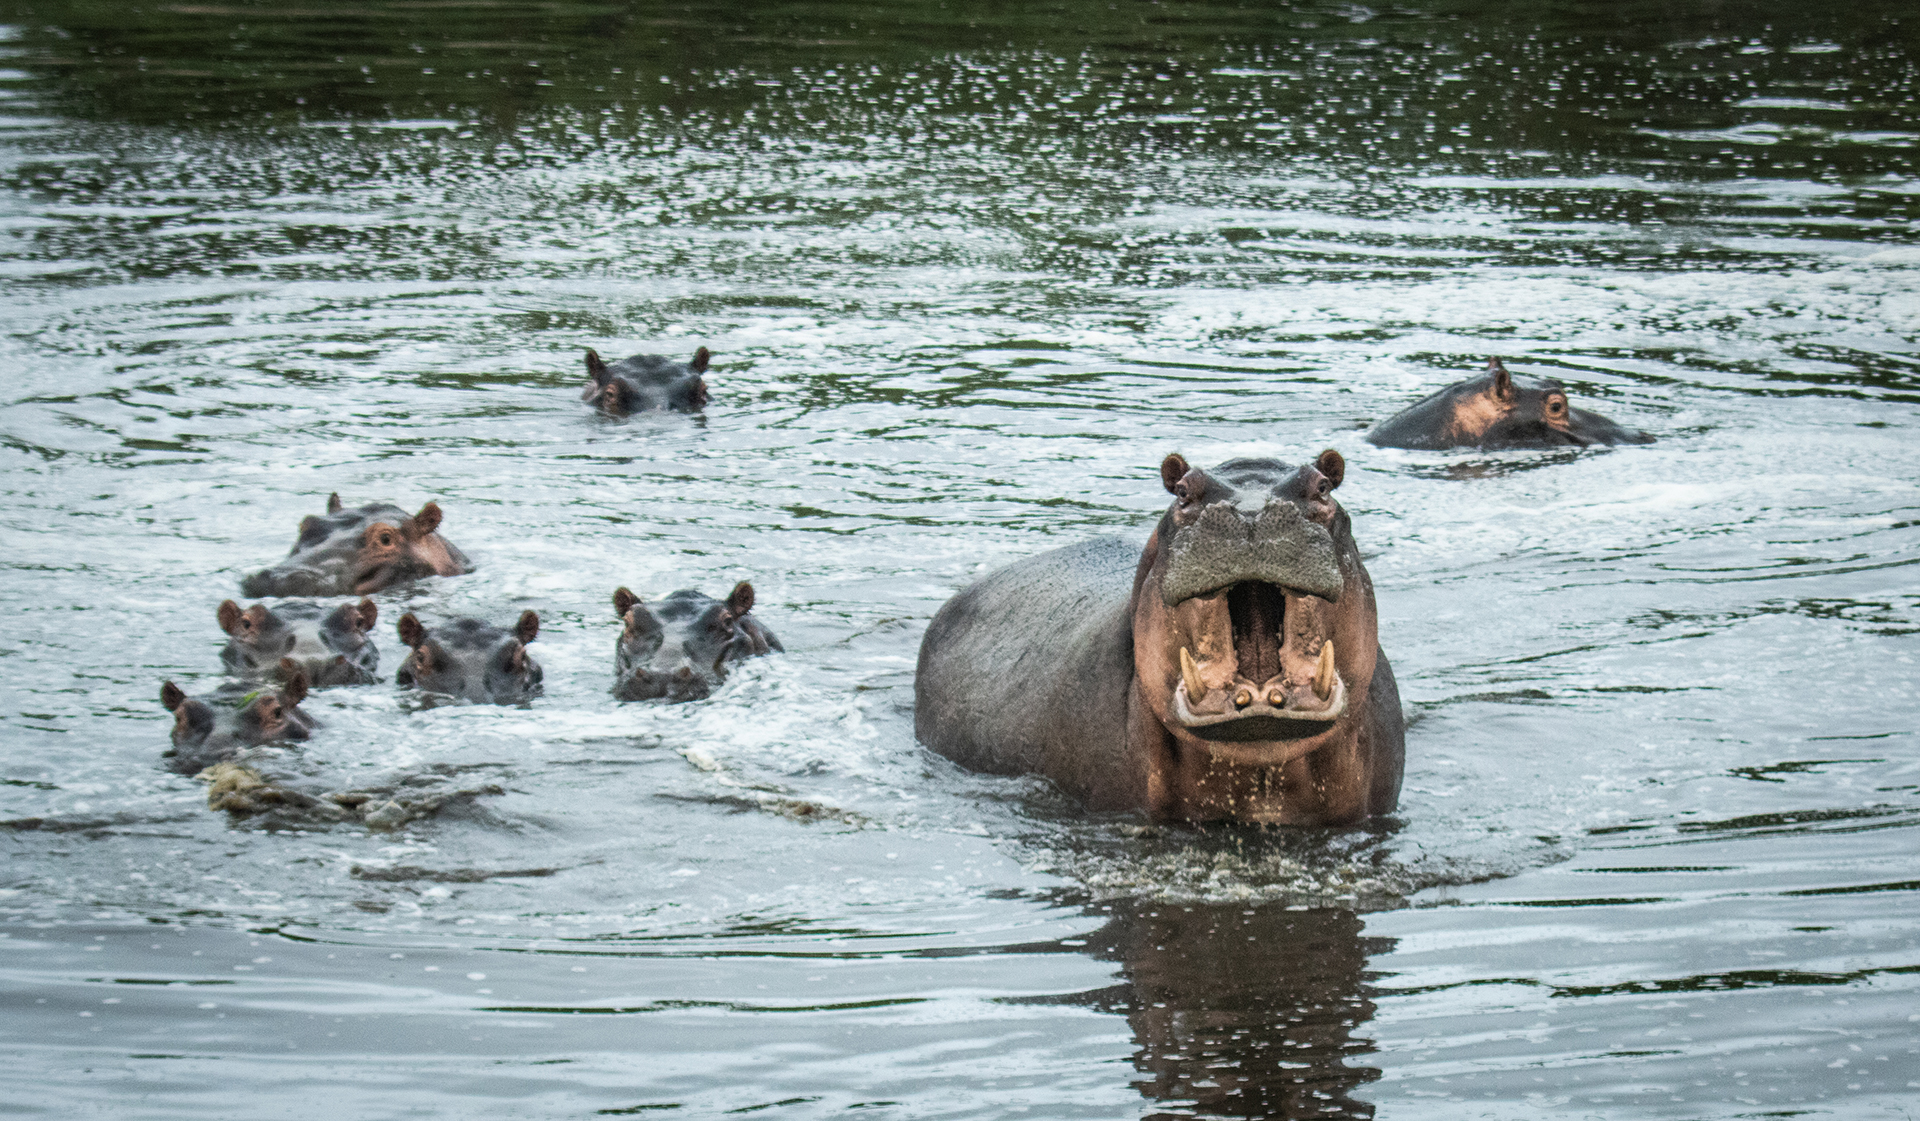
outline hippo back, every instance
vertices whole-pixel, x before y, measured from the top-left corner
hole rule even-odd
[[[1039,772],[1054,778],[1069,794],[1081,798],[1126,762],[1128,695],[1134,671],[1129,600],[1143,545],[1137,540],[1098,538],[1029,557],[991,574],[950,599],[935,616],[922,643],[915,683],[916,736],[929,748],[969,769],[1000,774]]]

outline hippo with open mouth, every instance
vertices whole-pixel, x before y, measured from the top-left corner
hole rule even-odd
[[[586,364],[590,381],[582,398],[608,416],[621,417],[637,412],[652,410],[695,412],[704,408],[708,401],[708,391],[704,376],[712,356],[708,348],[701,346],[687,363],[681,363],[660,355],[636,355],[608,365],[592,348],[586,351]]]
[[[220,627],[230,637],[220,656],[228,673],[243,680],[280,680],[288,664],[298,665],[313,688],[370,683],[377,681],[378,651],[368,635],[377,619],[377,605],[364,597],[356,604],[330,605],[303,600],[286,601],[273,608],[258,603],[243,609],[233,600],[222,601],[216,613]]]
[[[726,678],[727,663],[784,649],[780,641],[749,612],[755,599],[751,583],[739,582],[724,602],[688,588],[672,592],[650,608],[625,586],[616,590],[612,600],[625,626],[616,646],[614,696],[621,701],[654,700],[677,702],[705,699]]]
[[[1145,545],[1103,537],[1015,562],[955,595],[935,615],[921,644],[915,686],[915,733],[926,746],[971,769],[997,773],[1040,773],[1094,810],[1143,809],[1154,819],[1320,825],[1351,823],[1396,808],[1404,758],[1404,721],[1392,672],[1378,644],[1375,600],[1344,511],[1331,494],[1345,475],[1342,456],[1331,450],[1298,467],[1272,459],[1234,459],[1205,471],[1172,454],[1161,465],[1162,482],[1175,500]]]
[[[317,723],[298,707],[309,691],[305,671],[289,659],[279,668],[285,682],[277,690],[270,687],[252,689],[228,685],[202,697],[190,697],[171,681],[164,682],[160,697],[163,706],[176,715],[171,736],[173,747],[167,754],[171,771],[191,776],[219,762],[231,760],[245,748],[280,741],[304,741]]]
[[[397,625],[401,640],[413,650],[396,675],[396,684],[475,703],[516,704],[528,702],[543,691],[543,669],[525,649],[538,636],[540,623],[537,613],[527,609],[509,631],[473,617],[458,618],[429,630],[412,612],[402,616]]]
[[[1374,427],[1365,438],[1375,446],[1422,450],[1434,450],[1465,446],[1495,449],[1652,443],[1654,436],[1624,427],[1596,413],[1571,406],[1562,383],[1553,379],[1510,375],[1498,357],[1492,357],[1484,373],[1443,388]]]
[[[335,494],[327,496],[327,516],[308,515],[300,520],[300,535],[286,559],[239,582],[242,596],[362,596],[427,576],[463,576],[474,570],[466,555],[440,534],[440,507],[430,501],[411,517],[398,506],[376,501],[349,511]]]

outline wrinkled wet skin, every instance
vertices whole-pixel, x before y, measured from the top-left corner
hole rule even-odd
[[[473,703],[517,704],[526,702],[542,693],[543,670],[525,648],[539,634],[539,616],[531,610],[524,612],[510,632],[476,618],[460,618],[429,629],[414,614],[404,614],[397,624],[400,637],[412,650],[395,677],[398,685]]]
[[[364,598],[356,604],[331,605],[300,600],[284,602],[273,608],[261,603],[242,609],[234,600],[223,601],[217,612],[218,622],[229,639],[220,656],[228,673],[243,680],[282,682],[289,663],[304,671],[311,688],[374,683],[377,679],[378,651],[370,636],[377,617],[377,605]]]
[[[1571,406],[1562,383],[1554,379],[1510,375],[1499,358],[1490,358],[1484,374],[1447,386],[1376,426],[1365,438],[1376,446],[1428,450],[1458,447],[1479,447],[1487,449],[1570,447],[1653,443],[1652,435],[1623,427],[1601,415]]]
[[[784,649],[776,637],[749,614],[755,597],[751,583],[740,582],[723,602],[691,589],[675,591],[649,607],[624,586],[614,593],[614,605],[625,626],[616,646],[614,696],[622,701],[657,700],[679,702],[704,699],[725,680],[728,663]]]
[[[688,362],[682,363],[660,355],[637,355],[609,364],[590,348],[585,357],[589,380],[583,399],[608,416],[626,416],[633,413],[654,410],[694,412],[704,408],[708,400],[708,390],[703,376],[708,368],[711,356],[707,347],[700,347]]]
[[[280,668],[286,682],[278,689],[229,684],[201,697],[189,697],[171,681],[164,683],[160,696],[162,705],[176,716],[171,736],[173,747],[166,754],[170,770],[191,776],[214,764],[232,759],[247,748],[278,742],[306,741],[317,723],[298,707],[309,691],[304,671],[290,660]]]
[[[332,494],[325,515],[305,517],[300,523],[298,537],[286,561],[251,575],[242,581],[242,593],[253,597],[365,595],[409,581],[436,575],[449,576],[467,574],[474,568],[461,551],[438,533],[443,511],[431,501],[410,517],[396,505],[376,503],[345,509],[338,494]]]

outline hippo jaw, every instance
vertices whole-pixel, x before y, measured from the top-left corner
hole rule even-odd
[[[1325,597],[1256,580],[1244,580],[1212,593],[1191,597],[1176,606],[1174,617],[1179,656],[1167,717],[1170,726],[1210,745],[1216,755],[1233,762],[1265,763],[1277,744],[1287,756],[1308,750],[1347,713],[1348,697],[1332,635],[1331,601]]]

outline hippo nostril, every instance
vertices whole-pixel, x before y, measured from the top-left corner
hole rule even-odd
[[[675,681],[680,682],[685,682],[690,680],[693,676],[693,672],[689,666],[682,666],[675,670],[673,676]]]

